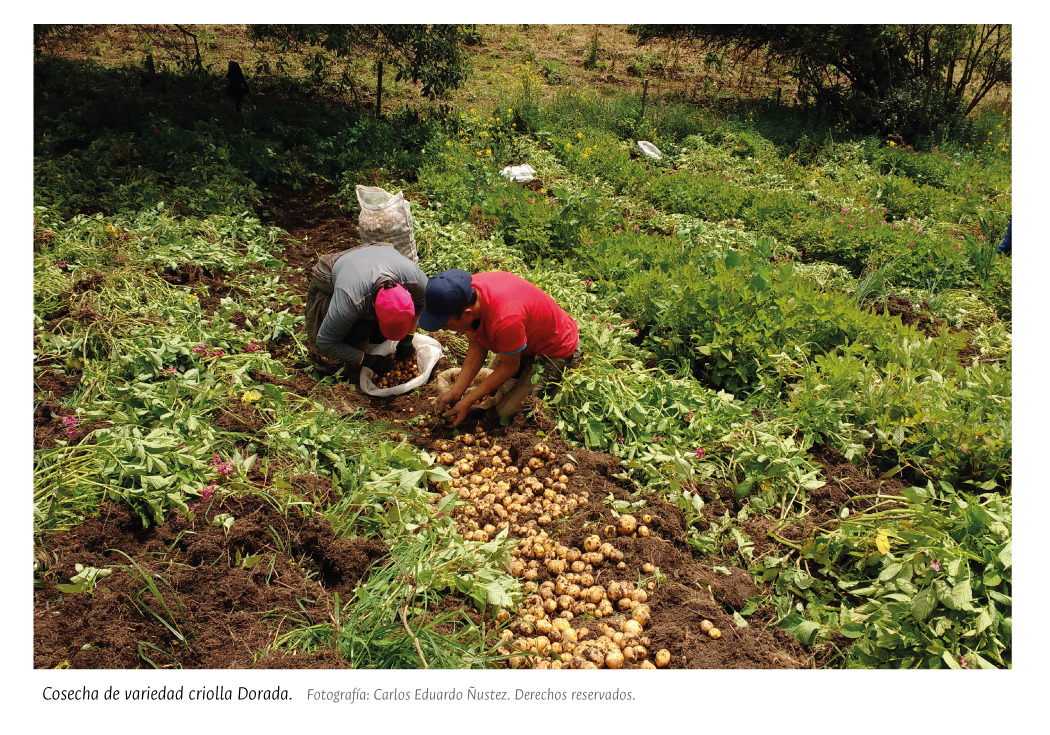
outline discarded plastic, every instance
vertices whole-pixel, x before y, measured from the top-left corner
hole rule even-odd
[[[656,160],[662,160],[662,155],[658,148],[650,142],[644,141],[637,141],[636,148],[640,154],[648,158]]]
[[[525,164],[520,166],[507,166],[501,171],[501,175],[516,182],[523,183],[534,180],[536,171],[530,165]]]

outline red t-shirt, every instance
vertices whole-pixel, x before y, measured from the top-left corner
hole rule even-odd
[[[571,316],[558,306],[553,298],[537,287],[515,274],[497,271],[472,275],[472,286],[480,292],[482,301],[481,322],[474,334],[477,341],[485,349],[507,354],[519,353],[561,358],[571,357],[577,347],[579,337],[578,326]]]

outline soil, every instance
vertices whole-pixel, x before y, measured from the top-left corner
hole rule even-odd
[[[34,665],[38,668],[139,668],[151,666],[148,659],[161,668],[342,668],[346,661],[329,653],[288,658],[267,649],[275,636],[293,626],[329,621],[335,592],[345,599],[386,549],[380,541],[351,538],[337,539],[329,523],[323,519],[281,514],[257,495],[226,495],[190,517],[172,514],[164,525],[144,530],[137,515],[107,502],[98,515],[69,532],[50,534],[41,539],[36,558],[46,567],[34,606]],[[66,582],[75,575],[78,562],[85,567],[112,568],[113,574],[99,581],[93,594],[62,594],[52,581]],[[219,513],[231,513],[236,519],[229,532],[209,522]],[[242,561],[257,554],[258,558],[252,565]]]
[[[874,313],[882,315],[900,316],[902,323],[906,326],[912,326],[916,329],[923,332],[928,336],[937,336],[944,323],[943,319],[933,317],[929,311],[929,302],[924,302],[917,307],[908,298],[897,295],[890,295],[885,304],[881,302],[876,302],[873,307]]]
[[[272,650],[276,637],[294,627],[330,621],[335,593],[344,601],[386,553],[381,541],[339,537],[320,515],[281,514],[258,494],[220,495],[191,515],[172,513],[163,525],[144,530],[137,515],[107,502],[94,517],[71,530],[43,535],[37,543],[38,586],[35,592],[34,662],[36,667],[111,668],[346,668],[347,663],[332,650],[309,656]],[[619,459],[568,444],[531,402],[504,427],[492,411],[474,410],[460,429],[484,434],[509,451],[511,461],[523,465],[541,435],[560,463],[570,454],[577,464],[566,494],[588,497],[572,512],[543,527],[551,539],[570,548],[617,520],[606,498],[645,503],[637,512],[651,515],[648,537],[620,536],[610,541],[623,556],[624,569],[600,564],[593,569],[599,580],[618,579],[655,582],[650,595],[649,651],[669,650],[672,668],[811,668],[820,651],[808,650],[773,624],[777,617],[767,605],[749,617],[749,626],[737,628],[732,614],[763,593],[737,558],[695,557],[687,543],[683,512],[654,495],[634,497],[618,478]],[[418,420],[429,415],[437,390],[432,382],[418,391],[386,399],[371,398],[355,387],[356,377],[326,385],[300,371],[306,364],[291,360],[278,344],[272,354],[290,369],[285,379],[255,371],[251,377],[312,398],[341,414],[360,412],[364,421],[387,427],[390,435],[436,454],[446,445],[462,458],[467,448],[442,426],[421,427]],[[261,215],[290,232],[284,241],[282,278],[305,289],[309,270],[320,255],[356,242],[356,225],[342,214],[334,185],[320,181],[313,188],[270,190]],[[754,556],[787,551],[768,532],[790,540],[805,537],[813,525],[834,518],[842,505],[862,495],[899,493],[899,482],[871,480],[830,447],[815,447],[812,456],[823,465],[827,485],[809,495],[805,520],[786,525],[771,518],[753,517],[745,527],[754,543]],[[45,448],[66,439],[63,402],[71,398],[81,378],[54,365],[35,366],[34,447]],[[215,421],[222,430],[250,435],[265,428],[264,420],[252,405],[231,402],[219,411]],[[179,284],[205,283],[211,300],[236,291],[219,277],[189,264],[163,275]],[[114,569],[92,593],[66,594],[56,588],[76,575],[75,564]],[[297,494],[323,506],[339,498],[329,478],[306,474],[292,479]],[[737,509],[728,488],[700,487],[710,520]],[[537,529],[538,513],[521,512],[514,539]],[[236,518],[228,533],[209,521],[221,512]],[[248,478],[256,490],[270,490],[270,479],[255,471]],[[477,616],[465,599],[452,594],[444,602]],[[721,639],[711,639],[699,626],[707,619],[722,631]],[[579,616],[573,625],[595,629],[605,621]],[[534,585],[551,576],[540,563]],[[655,565],[657,573],[642,573],[644,564]],[[443,357],[437,372],[451,364]],[[327,368],[315,358],[312,368]]]

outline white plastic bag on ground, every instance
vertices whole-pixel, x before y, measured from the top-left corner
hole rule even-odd
[[[419,369],[419,375],[411,381],[390,388],[382,389],[377,387],[372,380],[373,370],[367,367],[361,367],[359,382],[361,390],[366,394],[379,397],[386,397],[404,394],[424,385],[428,380],[432,371],[442,355],[442,346],[438,341],[426,335],[416,334],[413,338],[413,346],[416,351],[417,365]],[[371,348],[368,353],[384,355],[392,354],[396,348],[397,343],[389,340]]]
[[[636,148],[640,154],[648,158],[656,160],[662,160],[662,155],[658,148],[650,142],[644,141],[637,141]]]
[[[518,380],[512,377],[493,393],[483,399],[475,408],[487,409],[494,406],[510,391],[514,388]],[[445,370],[436,376],[436,383],[439,395],[451,389],[452,385],[459,376],[461,368],[457,367]],[[492,370],[483,367],[471,382],[467,392],[475,388],[491,374]]]
[[[525,164],[520,166],[508,166],[501,170],[501,175],[516,182],[525,183],[534,179],[536,171],[529,164]]]
[[[356,192],[361,209],[359,216],[359,232],[362,245],[382,245],[394,247],[397,251],[417,264],[418,256],[414,239],[413,220],[409,202],[404,199],[403,192],[393,195],[379,187],[369,187],[357,185]]]

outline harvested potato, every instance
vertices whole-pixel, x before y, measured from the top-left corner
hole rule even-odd
[[[638,526],[637,520],[633,515],[625,514],[618,519],[617,525],[617,529],[620,535],[630,535],[636,531]]]
[[[665,668],[670,662],[670,652],[666,649],[662,649],[655,655],[655,665],[659,668]]]

